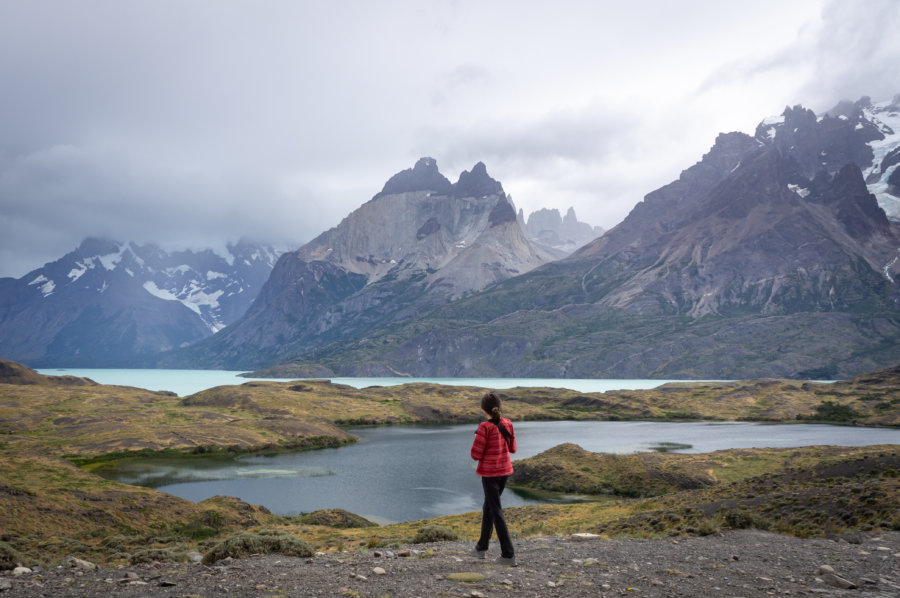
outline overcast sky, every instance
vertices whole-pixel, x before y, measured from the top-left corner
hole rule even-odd
[[[900,6],[896,0],[696,0],[618,1],[438,0],[378,1],[0,0],[0,276],[19,276],[74,249],[86,235],[157,243],[168,248],[219,246],[242,237],[301,244],[329,228],[379,191],[390,176],[431,155],[451,182],[480,160],[526,214],[543,207],[575,210],[580,220],[609,228],[620,222],[646,193],[674,179],[707,151],[720,131],[753,131],[759,121],[797,103],[821,113],[843,99],[887,100],[900,91]]]

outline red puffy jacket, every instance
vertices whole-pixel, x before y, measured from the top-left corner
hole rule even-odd
[[[479,461],[476,471],[477,474],[486,477],[495,477],[512,475],[513,469],[509,453],[515,453],[517,449],[514,430],[512,423],[508,418],[501,418],[500,423],[510,433],[511,437],[508,443],[495,424],[490,421],[482,422],[475,433],[475,438],[471,450],[471,459]]]

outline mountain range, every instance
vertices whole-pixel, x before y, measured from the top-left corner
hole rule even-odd
[[[382,190],[332,228],[293,252],[242,242],[221,255],[211,251],[167,254],[157,247],[90,239],[74,252],[19,279],[0,279],[0,355],[36,366],[263,368],[256,375],[297,376],[365,375],[656,378],[846,377],[896,364],[900,351],[900,98],[887,102],[843,102],[821,115],[797,105],[761,122],[753,133],[721,133],[707,153],[676,180],[647,194],[618,226],[606,232],[578,221],[573,211],[540,210],[526,219],[482,162],[450,182],[429,157],[388,179]]]
[[[671,183],[648,194],[619,225],[567,257],[502,280],[478,292],[417,313],[414,318],[386,320],[365,330],[350,330],[310,350],[298,345],[293,362],[268,371],[286,374],[316,371],[341,375],[576,377],[741,378],[765,376],[833,378],[893,365],[900,355],[900,315],[897,279],[900,272],[900,228],[887,216],[897,199],[897,164],[900,158],[900,98],[876,104],[867,99],[843,103],[820,116],[800,106],[788,107],[779,117],[764,120],[753,134],[721,133],[708,153]],[[254,308],[265,313],[270,308],[261,303]]]
[[[281,251],[274,247],[243,240],[218,253],[211,250],[167,252],[155,245],[88,238],[76,249],[58,260],[35,270],[18,279],[0,277],[0,355],[39,367],[133,367],[151,355],[193,343],[222,329],[245,312],[266,280]]]

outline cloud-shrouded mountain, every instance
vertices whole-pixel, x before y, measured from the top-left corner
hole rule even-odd
[[[551,260],[551,255],[533,245],[522,232],[514,210],[500,183],[489,176],[482,162],[462,173],[455,184],[442,176],[433,158],[422,158],[411,168],[394,175],[372,199],[354,211],[337,226],[280,259],[256,301],[241,321],[185,352],[180,352],[172,359],[219,367],[242,367],[265,365],[321,349],[340,340],[364,338],[369,331],[412,321],[436,307],[528,271]]]
[[[212,334],[235,320],[244,313],[267,278],[279,254],[274,248],[245,241],[239,242],[218,253],[211,250],[167,252],[154,245],[143,245],[91,238],[84,241],[76,250],[18,279],[0,278],[0,355],[34,366],[103,367],[134,365],[149,355],[189,344]]]
[[[900,224],[888,217],[898,199],[897,168],[900,158],[900,101],[874,103],[865,98],[857,102],[844,102],[821,116],[799,106],[788,107],[780,117],[764,120],[753,136],[741,133],[721,134],[705,156],[675,181],[648,194],[622,223],[568,257],[545,265],[444,306],[408,325],[384,327],[304,356],[300,363],[315,363],[341,375],[385,374],[395,371],[425,376],[508,376],[738,378],[764,376],[843,377],[896,363],[900,341],[898,278],[900,274]]]

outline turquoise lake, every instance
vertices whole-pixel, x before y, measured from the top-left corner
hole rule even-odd
[[[174,392],[180,396],[186,396],[214,386],[240,384],[257,379],[240,377],[241,371],[202,370],[118,369],[44,368],[36,371],[48,375],[69,375],[90,378],[99,383],[104,384],[132,386],[157,391],[165,390]],[[631,380],[597,379],[543,379],[521,378],[407,378],[403,377],[361,378],[345,378],[338,377],[330,379],[335,383],[361,388],[372,386],[387,386],[418,382],[425,382],[458,386],[463,385],[499,389],[518,387],[544,387],[567,388],[580,392],[605,392],[610,390],[649,389],[674,380],[660,380],[638,379]]]

